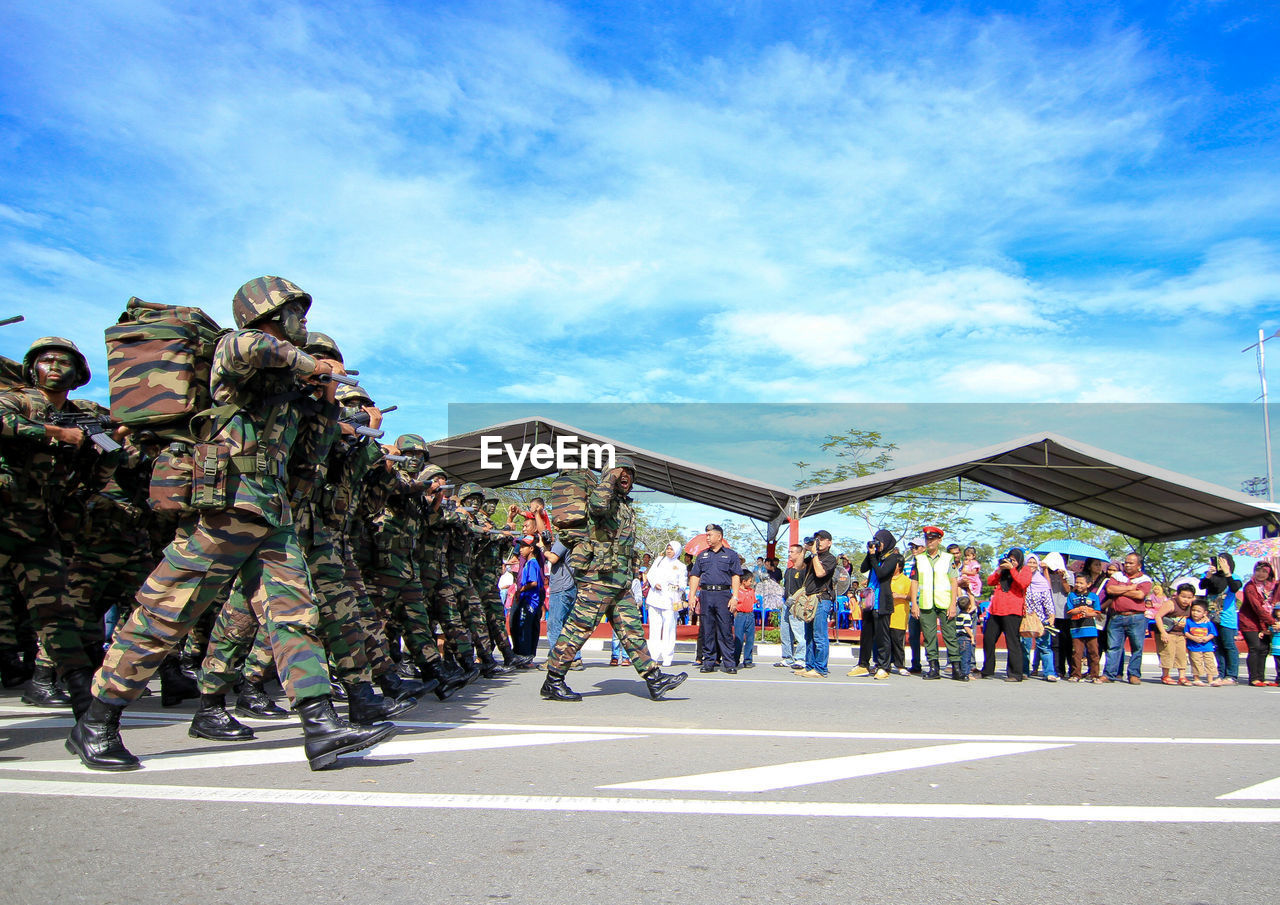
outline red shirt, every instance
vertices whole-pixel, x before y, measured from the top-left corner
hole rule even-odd
[[[1031,566],[1025,564],[1020,570],[1011,573],[1011,586],[1007,592],[1000,587],[1000,571],[996,570],[987,578],[987,584],[994,588],[988,612],[993,616],[1025,615],[1025,594],[1031,580],[1033,571]]]
[[[740,587],[734,608],[736,612],[752,612],[755,607],[756,601],[754,588],[749,589],[745,587]]]
[[[1146,596],[1150,594],[1152,580],[1144,574],[1139,573],[1137,576],[1129,577],[1122,572],[1118,578],[1109,578],[1102,588],[1101,598],[1104,610],[1108,609],[1115,615],[1146,614]],[[1126,584],[1145,585],[1143,599],[1134,599],[1130,597],[1111,594],[1110,589],[1113,582],[1117,584]]]
[[[1241,631],[1259,632],[1267,630],[1275,620],[1272,613],[1276,598],[1280,595],[1280,583],[1276,584],[1268,594],[1265,584],[1261,586],[1251,579],[1243,588],[1243,602],[1238,611],[1239,627]]]

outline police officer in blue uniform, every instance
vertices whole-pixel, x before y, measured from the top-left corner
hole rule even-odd
[[[700,611],[700,632],[703,656],[701,672],[706,673],[714,672],[718,661],[722,672],[733,674],[737,672],[734,656],[732,601],[738,593],[743,567],[742,559],[737,553],[724,545],[722,528],[716,524],[708,524],[705,529],[709,546],[697,556],[689,574],[690,594],[699,593]]]

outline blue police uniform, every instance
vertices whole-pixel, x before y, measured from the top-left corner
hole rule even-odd
[[[722,547],[718,553],[707,548],[697,556],[689,574],[699,577],[699,597],[701,605],[700,632],[703,656],[703,669],[708,671],[718,665],[723,669],[735,669],[733,631],[733,615],[729,607],[732,577],[742,573],[743,565],[741,557],[729,547]]]

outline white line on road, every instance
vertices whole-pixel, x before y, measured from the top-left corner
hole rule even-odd
[[[782,684],[796,686],[808,684],[814,687],[881,688],[890,687],[884,682],[852,682],[826,683],[809,679],[786,678],[774,679],[722,678],[701,677],[696,677],[699,683],[716,683],[739,684],[745,683],[766,684]]]
[[[622,734],[580,734],[543,733],[539,734],[456,738],[441,738],[437,737],[388,741],[361,752],[347,756],[352,758],[454,752],[567,743],[630,739],[638,736]],[[304,762],[305,756],[300,738],[294,743],[284,747],[260,748],[252,747],[252,742],[237,744],[232,748],[212,753],[203,752],[162,754],[142,757],[143,767],[148,771],[164,771],[255,766]],[[58,760],[6,763],[0,763],[0,770],[86,774],[101,775],[84,767],[75,759],[69,757]]]
[[[767,766],[606,785],[601,789],[727,792],[762,792],[878,774],[1058,748],[1068,745],[994,743],[962,743],[952,745],[900,750],[786,763]]]
[[[697,815],[702,816],[826,817],[879,819],[1022,820],[1073,822],[1265,824],[1280,823],[1280,808],[1213,807],[997,805],[636,799],[581,797],[385,793],[324,790],[205,787],[42,780],[0,779],[0,794],[170,801],[303,805],[552,812]]]

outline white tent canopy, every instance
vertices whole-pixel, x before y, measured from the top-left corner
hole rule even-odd
[[[788,518],[810,516],[944,480],[959,477],[1150,543],[1186,539],[1270,523],[1280,526],[1280,507],[1229,489],[1102,450],[1053,434],[1037,434],[929,463],[832,484],[789,489],[720,471],[595,435],[552,420],[532,419],[504,423],[429,443],[431,459],[459,480],[495,487],[512,483],[507,469],[484,469],[481,464],[481,437],[492,437],[514,445],[542,443],[554,445],[559,437],[575,436],[583,443],[612,444],[619,455],[630,455],[637,464],[637,484],[768,523],[770,540]],[[520,481],[552,473],[554,468],[533,468],[525,464]]]

